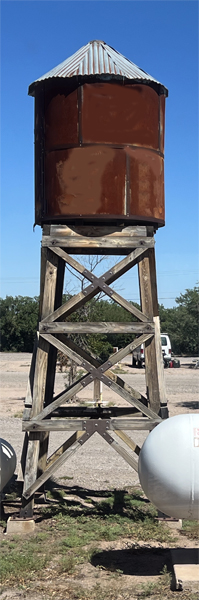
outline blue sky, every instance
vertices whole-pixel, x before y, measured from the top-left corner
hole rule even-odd
[[[174,306],[176,297],[187,288],[192,288],[198,280],[198,191],[197,178],[198,156],[198,2],[190,0],[96,1],[61,1],[35,0],[17,1],[1,0],[1,82],[2,88],[1,113],[1,296],[12,295],[34,296],[39,294],[41,228],[37,226],[33,233],[34,215],[34,159],[33,154],[34,116],[34,100],[27,95],[28,86],[33,81],[64,60],[93,38],[105,41],[165,85],[170,90],[166,105],[165,184],[166,226],[156,233],[156,254],[159,301],[167,307]],[[126,277],[122,283],[122,293],[126,298],[138,301],[137,277],[132,270],[132,277]]]

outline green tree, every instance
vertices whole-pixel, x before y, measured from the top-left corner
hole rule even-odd
[[[178,327],[176,331],[176,343],[179,343],[182,353],[197,355],[198,353],[198,327],[199,319],[198,321],[199,313],[199,287],[196,286],[192,289],[186,289],[185,293],[176,298],[176,302],[178,306],[176,311],[177,313],[177,319]]]
[[[34,340],[37,328],[39,305],[39,297],[33,297],[35,298],[18,296],[14,297],[8,296],[4,299],[0,298],[0,316],[1,338],[1,351],[24,352],[32,352],[33,348]]]
[[[181,354],[198,355],[198,324],[199,302],[199,287],[197,285],[192,289],[186,289],[185,293],[176,298],[176,302],[177,306],[168,310],[162,305],[159,306],[159,310],[161,327],[161,332],[167,332],[171,339],[171,344],[173,352],[177,354]]]

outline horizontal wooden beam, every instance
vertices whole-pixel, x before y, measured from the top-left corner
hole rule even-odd
[[[158,417],[154,419],[147,418],[143,417],[139,418],[131,418],[126,417],[128,418],[115,418],[111,419],[111,425],[110,429],[115,430],[127,430],[131,431],[138,430],[144,430],[149,431],[155,427],[162,422],[162,419]]]
[[[22,422],[22,431],[40,431],[83,431],[88,420],[89,419],[64,419],[56,418],[58,419],[52,419],[39,421],[31,420]],[[144,418],[118,418],[110,419],[110,430],[150,430],[152,429],[161,422],[161,419],[157,417],[157,419],[148,419]],[[97,419],[90,419],[89,421],[97,422]],[[101,418],[99,422],[101,423]]]
[[[54,420],[53,419],[38,421],[40,422],[31,420],[22,422],[22,431],[83,431],[83,420],[71,419],[65,419],[63,420],[58,418]]]
[[[42,246],[51,248],[52,247],[67,247],[68,251],[74,248],[78,248],[81,254],[81,250],[86,249],[88,254],[90,254],[93,248],[94,250],[102,249],[105,254],[107,249],[115,250],[122,249],[128,250],[129,249],[142,247],[147,249],[152,247],[153,243],[153,238],[149,237],[143,237],[124,235],[122,236],[120,235],[100,237],[91,237],[75,236],[65,237],[60,235],[54,236],[43,236],[42,241]]]
[[[125,322],[121,323],[117,322],[45,322],[47,321],[39,323],[39,332],[48,334],[49,333],[53,333],[57,334],[62,333],[76,333],[83,334],[90,333],[94,334],[101,333],[99,334],[114,333],[132,333],[136,334],[143,333],[154,333],[154,326],[153,322],[142,323],[132,322]]]

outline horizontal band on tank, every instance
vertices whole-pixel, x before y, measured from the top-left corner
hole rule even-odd
[[[28,95],[34,97],[41,89],[56,88],[58,83],[60,87],[68,89],[71,85],[72,88],[74,85],[81,86],[85,83],[110,82],[113,84],[119,84],[122,86],[142,84],[146,86],[150,87],[159,95],[163,95],[168,98],[168,90],[164,85],[157,82],[144,79],[142,81],[138,78],[133,79],[127,78],[123,76],[111,74],[97,74],[99,75],[73,76],[68,79],[62,79],[59,77],[53,77],[46,80],[37,81],[31,84],[28,89]]]
[[[87,215],[82,217],[81,215],[59,215],[51,217],[47,215],[43,214],[41,218],[41,224],[66,224],[70,223],[70,226],[79,224],[84,225],[91,225],[96,226],[96,221],[98,226],[102,225],[104,226],[105,222],[111,222],[111,224],[120,225],[124,223],[127,225],[137,225],[141,224],[146,226],[149,224],[155,227],[160,227],[165,226],[165,220],[161,219],[156,219],[152,217],[147,217],[132,215],[127,216],[121,215],[122,216],[106,214],[102,215]]]
[[[121,149],[121,150],[127,147],[131,149],[137,149],[137,148],[142,150],[152,152],[164,158],[164,153],[163,153],[159,150],[157,150],[153,148],[147,147],[136,144],[126,144],[128,143],[120,144],[115,144],[104,142],[103,145],[115,149]],[[95,143],[95,144],[87,142],[82,142],[80,145],[76,144],[69,144],[57,145],[50,147],[45,151],[46,153],[47,154],[53,151],[57,151],[67,149],[65,150],[76,148],[93,147],[93,145],[98,146],[102,146],[102,143]]]

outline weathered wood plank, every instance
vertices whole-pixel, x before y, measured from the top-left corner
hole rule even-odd
[[[165,387],[164,378],[164,368],[163,363],[162,350],[160,330],[160,321],[159,316],[154,316],[155,332],[154,341],[155,339],[156,362],[157,360],[157,375],[159,387],[160,406],[168,405],[167,404],[166,391]]]
[[[123,418],[118,417],[116,418],[112,418],[111,421],[111,429],[114,430],[146,430],[146,431],[150,430],[160,423],[163,421],[160,417],[156,417],[156,419],[151,419],[143,417],[139,418],[133,417],[132,419],[131,417]]]
[[[156,340],[155,342],[155,337],[145,343],[145,366],[147,390],[148,397],[151,408],[158,414],[160,410],[160,405],[165,403],[165,393],[163,381],[163,372],[162,353],[160,353],[160,338],[158,343],[158,337],[160,334],[160,330],[158,333],[158,323],[156,319],[155,332]],[[154,316],[158,316],[157,286],[156,284],[155,261],[154,249],[150,249],[145,256],[141,258],[138,265],[140,289],[141,303],[142,310],[151,320]]]
[[[140,450],[140,448],[130,437],[121,430],[116,430],[115,428],[114,432],[115,430],[116,435],[126,443],[131,449],[132,450],[139,456],[141,448]]]
[[[77,333],[81,334],[86,333],[100,334],[113,333],[133,333],[137,334],[142,333],[153,333],[155,329],[153,322],[142,323],[132,322],[121,323],[117,322],[51,322],[44,322],[39,323],[39,329],[40,333],[53,333],[57,334],[62,333]]]
[[[40,281],[41,295],[40,306],[41,318],[48,316],[56,307],[56,302],[58,303],[62,295],[62,291],[64,272],[64,263],[52,251],[48,250],[42,249],[41,260],[41,283]],[[35,361],[33,390],[32,394],[33,398],[31,416],[35,417],[43,408],[47,388],[52,398],[53,391],[55,366],[56,356],[55,348],[50,349],[48,342],[40,337],[38,342]],[[46,457],[48,441],[48,435],[40,434],[30,433],[28,443],[24,481],[24,491],[37,479],[37,470],[43,468],[46,462]],[[51,369],[53,366],[53,373],[46,385],[49,361],[53,355],[53,365],[51,360]],[[22,509],[22,515],[25,516],[27,510],[33,510],[33,501],[31,501],[31,506]]]
[[[83,431],[84,425],[84,421],[88,419],[84,416],[80,419],[76,418],[74,419],[70,418],[60,419],[62,418],[54,419],[47,419],[40,421],[29,420],[22,423],[22,431],[30,431],[34,432],[47,431]],[[112,419],[110,429],[116,431],[116,433],[121,430],[146,430],[150,430],[163,421],[159,418],[154,419],[138,418],[133,418],[129,417],[125,419],[117,417]],[[123,434],[117,433],[122,438]]]
[[[101,386],[100,381],[99,379],[95,379],[94,381],[93,392],[93,399],[95,402],[99,402],[100,400],[100,388]]]
[[[104,254],[107,248],[112,250],[119,249],[129,249],[142,247],[147,248],[153,247],[152,246],[151,238],[135,237],[126,235],[122,237],[119,235],[113,237],[109,236],[103,237],[92,237],[75,236],[64,238],[61,236],[52,237],[50,236],[43,236],[42,243],[42,247],[65,247],[73,249],[74,247],[80,250],[80,254],[82,249],[87,249],[89,254],[92,249],[102,249]]]
[[[33,354],[32,354],[30,370],[28,380],[26,396],[25,403],[25,407],[31,407],[32,405],[33,390],[34,380],[35,369],[36,359],[38,344],[39,336],[39,332],[37,332],[34,343]]]
[[[52,419],[46,420],[38,421],[31,420],[22,422],[22,431],[75,431],[73,430],[82,431],[83,429],[83,420],[73,419],[63,419],[65,420],[58,419],[54,420]]]

